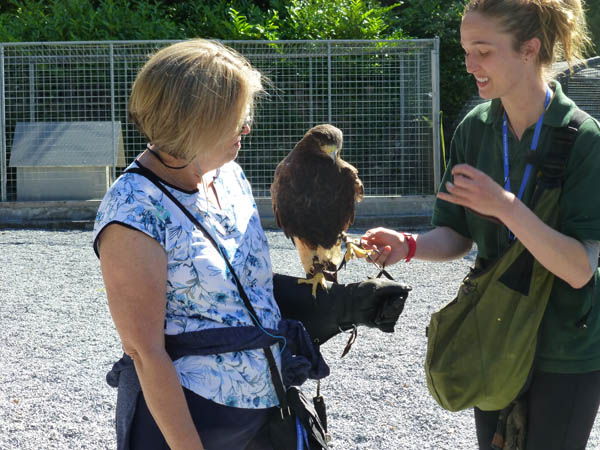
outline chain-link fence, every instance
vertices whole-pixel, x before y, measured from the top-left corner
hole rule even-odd
[[[358,168],[368,196],[424,195],[434,193],[439,179],[439,105],[438,58],[439,40],[394,41],[224,41],[241,53],[271,81],[267,85],[268,94],[257,106],[252,134],[246,138],[238,159],[251,182],[256,198],[267,197],[275,166],[286,155],[309,128],[319,123],[333,123],[344,132],[343,158]],[[127,119],[127,103],[131,86],[139,69],[150,53],[170,43],[165,41],[93,42],[0,44],[1,201],[99,198],[114,179],[145,147],[144,139]]]

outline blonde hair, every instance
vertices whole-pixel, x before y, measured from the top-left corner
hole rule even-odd
[[[151,56],[136,77],[129,100],[129,118],[157,149],[179,159],[190,161],[200,153],[213,149],[240,129],[247,115],[251,113],[255,96],[262,91],[261,74],[243,57],[233,50],[217,42],[201,39],[195,39],[174,44],[162,49]]]
[[[586,23],[582,0],[471,0],[465,6],[464,13],[477,12],[485,16],[497,19],[504,31],[512,35],[514,40],[514,51],[520,51],[523,43],[535,37],[540,40],[541,46],[537,57],[539,67],[544,70],[549,69],[553,62],[563,59],[567,61],[568,66],[571,70],[574,63],[583,60],[586,49],[592,45]]]

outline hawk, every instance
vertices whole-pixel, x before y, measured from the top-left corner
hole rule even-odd
[[[288,238],[292,239],[298,251],[307,279],[298,282],[311,284],[313,297],[316,297],[317,286],[325,287],[324,280],[337,282],[337,269],[344,258],[341,253],[342,241],[346,246],[346,261],[354,256],[365,257],[368,253],[349,240],[345,232],[354,221],[356,203],[362,200],[364,189],[356,168],[341,159],[343,136],[342,131],[330,124],[321,124],[310,129],[283,160],[277,165],[270,191],[275,219],[277,224]]]

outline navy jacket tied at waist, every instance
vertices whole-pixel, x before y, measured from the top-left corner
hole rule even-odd
[[[266,329],[267,333],[255,326],[229,327],[210,329],[176,335],[165,335],[165,343],[167,352],[173,360],[190,355],[208,355],[241,351],[263,348],[278,343],[283,350],[281,354],[281,370],[284,386],[301,385],[307,378],[320,379],[329,375],[329,369],[318,348],[312,341],[301,322],[294,320],[280,320],[278,330]],[[116,362],[106,376],[107,383],[113,387],[118,387],[116,414],[117,450],[129,450],[129,432],[134,415],[137,399],[141,389],[132,359],[125,353],[122,358]]]

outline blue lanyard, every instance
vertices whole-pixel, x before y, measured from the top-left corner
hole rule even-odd
[[[304,449],[308,450],[310,449],[308,440],[307,431],[301,423],[298,417],[296,417],[296,421],[297,443],[297,450],[304,450]],[[306,447],[303,446],[306,445]]]
[[[505,184],[504,187],[507,191],[511,191],[509,172],[508,134],[507,116],[505,111],[504,113],[503,118],[503,151],[504,173]],[[545,111],[549,103],[551,95],[551,91],[549,87],[547,87],[544,107],[544,111],[541,115],[536,124],[535,129],[530,148],[531,151],[535,151],[537,147]],[[532,169],[532,165],[528,163],[526,166],[525,170],[517,198],[521,199],[526,185]]]

